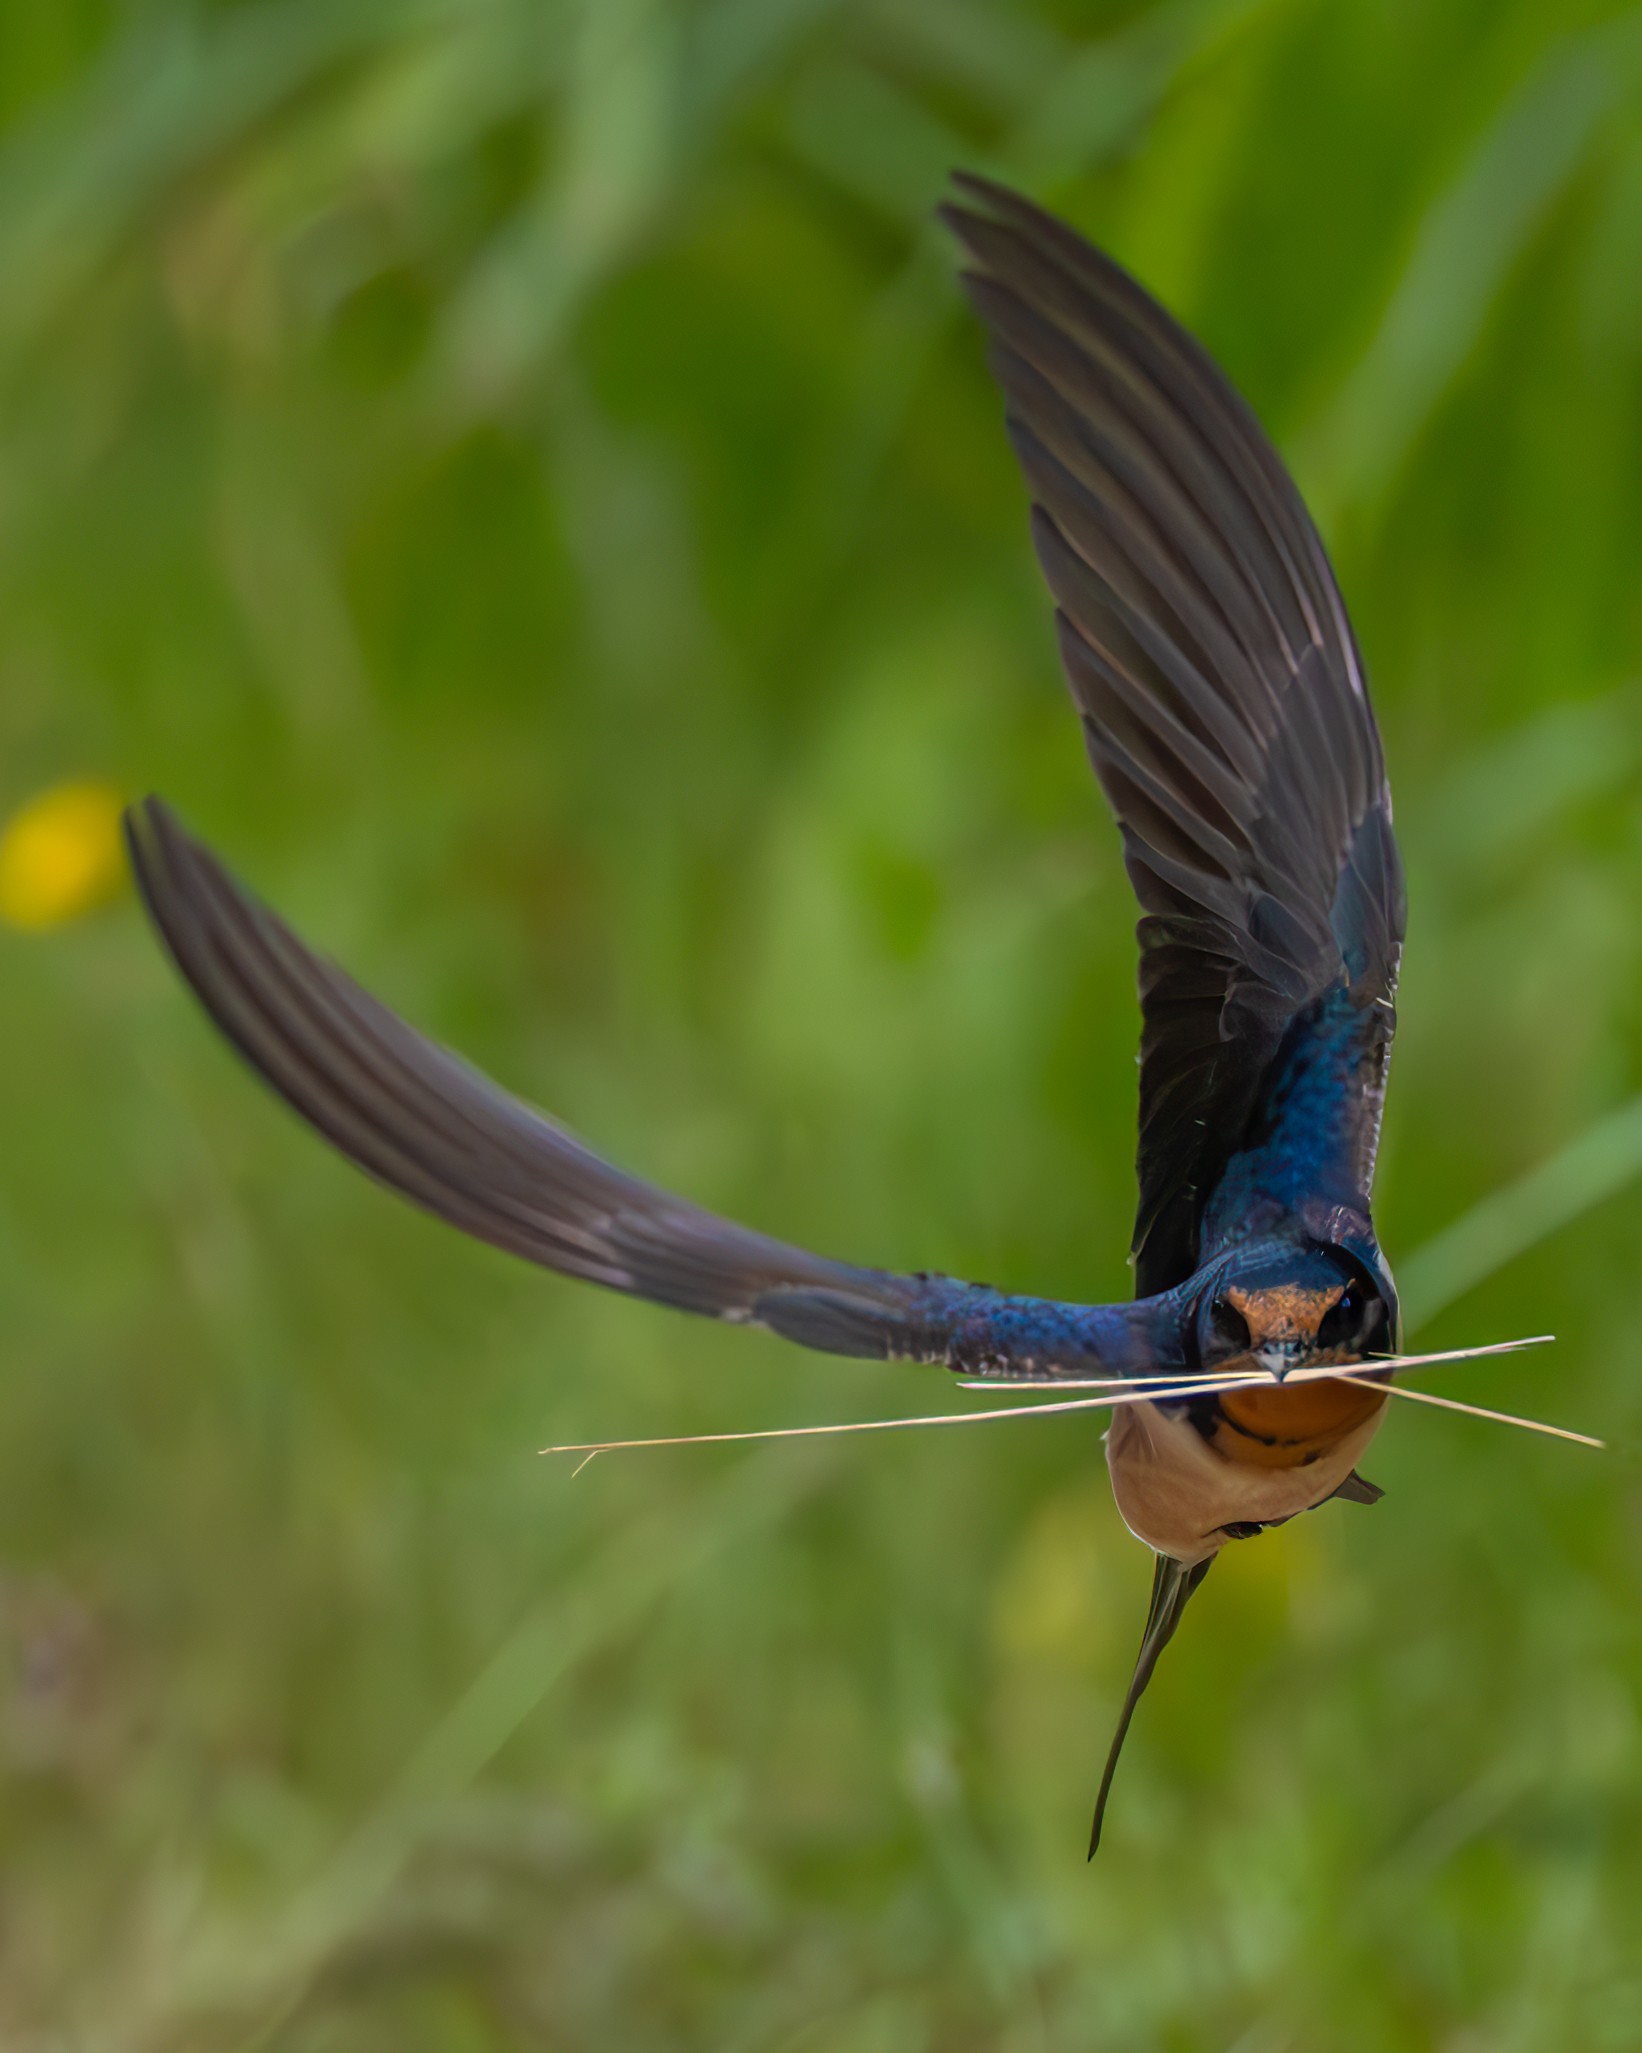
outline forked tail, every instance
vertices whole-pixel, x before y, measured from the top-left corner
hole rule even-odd
[[[1095,1802],[1088,1857],[1092,1860],[1101,1838],[1104,1817],[1117,1763],[1136,1707],[1149,1682],[1161,1652],[1173,1636],[1188,1601],[1205,1576],[1212,1561],[1211,1556],[1188,1566],[1164,1554],[1157,1557],[1150,1606],[1134,1671],[1122,1708]]]

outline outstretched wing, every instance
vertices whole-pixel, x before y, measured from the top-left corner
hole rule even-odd
[[[1096,771],[1121,824],[1127,867],[1139,899],[1143,1025],[1136,1261],[1141,1294],[1171,1287],[1198,1265],[1206,1209],[1232,1157],[1267,1140],[1296,1071],[1333,1080],[1318,1178],[1364,1198],[1372,1177],[1404,919],[1404,895],[1381,749],[1351,628],[1320,541],[1293,484],[1257,422],[1201,348],[1117,265],[1047,214],[1002,188],[964,175],[965,205],[942,210],[975,266],[964,283],[989,332],[1012,438],[1033,496],[1033,538],[1057,608],[1060,650]]]
[[[127,841],[144,902],[173,959],[222,1033],[295,1111],[359,1167],[426,1210],[482,1240],[555,1270],[678,1309],[769,1329],[805,1346],[836,1354],[916,1359],[981,1374],[1136,1373],[1179,1366],[1178,1315],[1166,1306],[1081,1307],[1016,1296],[934,1275],[903,1275],[827,1260],[723,1220],[616,1169],[559,1127],[408,1026],[335,967],[314,956],[281,921],[247,894],[163,804],[152,799],[127,814]]]

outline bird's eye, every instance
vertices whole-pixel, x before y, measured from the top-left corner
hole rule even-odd
[[[1238,1352],[1246,1350],[1252,1345],[1252,1335],[1247,1321],[1243,1315],[1223,1298],[1216,1297],[1211,1306],[1210,1318],[1213,1331],[1219,1340]]]
[[[1319,1349],[1336,1348],[1350,1343],[1356,1338],[1363,1320],[1364,1302],[1362,1293],[1349,1285],[1324,1315],[1319,1324],[1316,1341]]]

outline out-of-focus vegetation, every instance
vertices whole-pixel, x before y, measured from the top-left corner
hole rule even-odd
[[[0,818],[14,818],[0,981],[6,1083],[0,1199],[0,2043],[115,2053],[713,2049],[713,2053],[1632,2047],[1642,2018],[1642,1501],[1635,1465],[1404,1407],[1374,1451],[1381,1509],[1330,1508],[1218,1567],[1141,1714],[1099,1863],[1081,1862],[1088,1799],[1140,1624],[1148,1563],[1117,1525],[1090,1420],[824,1445],[541,1462],[543,1441],[942,1409],[944,1379],[819,1359],[542,1277],[419,1219],[324,1153],[215,1044],[125,899],[107,904],[99,787],[163,790],[276,903],[397,1005],[644,1173],[824,1250],[1078,1296],[1125,1291],[1136,1040],[1130,897],[1063,691],[998,406],[929,212],[957,163],[1016,180],[1107,243],[1192,322],[1263,412],[1323,518],[1374,675],[1411,879],[1412,927],[1381,1185],[1381,1231],[1431,1345],[1555,1329],[1556,1351],[1453,1371],[1445,1387],[1635,1440],[1642,1435],[1642,13],[1568,0],[1175,0],[1149,8],[1012,0],[145,0],[9,0],[0,36]]]

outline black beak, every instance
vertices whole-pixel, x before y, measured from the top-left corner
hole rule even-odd
[[[1188,1566],[1161,1554],[1156,1560],[1150,1607],[1134,1672],[1124,1701],[1095,1803],[1088,1858],[1092,1860],[1099,1846],[1105,1814],[1114,1774],[1136,1705],[1148,1685],[1161,1652],[1175,1632],[1186,1605],[1208,1571],[1213,1556]]]

